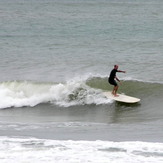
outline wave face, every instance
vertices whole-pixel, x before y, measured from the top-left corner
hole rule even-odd
[[[119,85],[119,89],[118,91],[119,93],[123,93],[132,96],[138,96],[140,98],[144,98],[152,96],[157,96],[157,98],[161,98],[163,94],[163,84],[161,83],[157,83],[145,81],[141,81],[136,79],[128,78],[124,78]],[[110,85],[107,80],[107,77],[91,77],[93,78],[89,78],[86,83],[91,87],[94,88],[104,90],[112,90],[113,86]]]

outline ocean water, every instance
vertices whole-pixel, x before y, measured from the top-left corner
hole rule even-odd
[[[0,162],[4,163],[13,162],[58,162],[79,163],[88,162],[97,163],[118,162],[123,163],[127,162],[132,163],[163,163],[163,72],[163,0],[157,0],[48,0],[30,0],[26,1],[20,0],[0,0],[0,100]],[[136,104],[129,104],[119,103],[106,98],[102,94],[103,91],[112,90],[112,86],[108,85],[107,79],[115,63],[118,64],[120,70],[125,70],[126,74],[120,73],[116,73],[122,82],[119,89],[119,93],[123,93],[128,95],[140,98],[140,102]]]

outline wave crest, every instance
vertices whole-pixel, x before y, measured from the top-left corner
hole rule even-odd
[[[19,107],[28,106],[32,107],[42,103],[47,103],[49,102],[60,106],[67,107],[75,105],[96,104],[96,105],[100,104],[109,103],[112,101],[107,99],[101,94],[101,90],[99,89],[92,88],[87,85],[86,85],[84,81],[75,80],[71,80],[64,84],[62,83],[56,83],[58,84],[50,83],[41,83],[26,81],[13,81],[0,83],[0,97],[1,101],[0,105],[0,109],[11,107]]]

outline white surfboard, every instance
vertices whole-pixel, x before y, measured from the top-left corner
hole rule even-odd
[[[103,92],[104,95],[108,98],[119,102],[130,103],[136,103],[140,101],[140,99],[133,97],[122,94],[116,94],[119,96],[115,96],[111,93],[113,92],[108,91],[110,92]]]

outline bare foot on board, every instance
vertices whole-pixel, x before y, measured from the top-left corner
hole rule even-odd
[[[114,94],[115,97],[118,97],[120,95]]]

